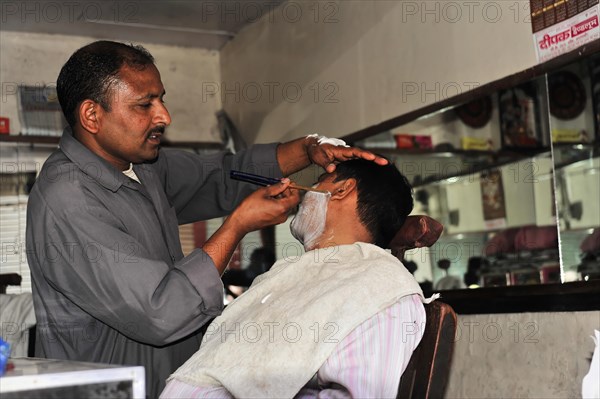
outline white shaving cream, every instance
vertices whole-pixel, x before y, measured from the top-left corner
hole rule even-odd
[[[324,232],[327,212],[327,208],[331,193],[326,194],[314,192],[307,192],[305,195],[297,213],[291,223],[290,228],[292,235],[303,244],[305,250],[309,251],[313,249],[317,242]]]

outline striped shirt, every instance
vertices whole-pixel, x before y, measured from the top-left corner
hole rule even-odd
[[[338,344],[333,352],[317,372],[318,387],[313,388],[305,387],[296,395],[295,399],[323,398],[395,398],[402,373],[406,369],[412,353],[422,338],[426,319],[421,297],[415,294],[401,298],[398,302],[378,313],[357,327]],[[173,379],[161,394],[161,398],[186,398],[209,399],[233,398],[229,392],[222,387],[210,388],[193,386]]]

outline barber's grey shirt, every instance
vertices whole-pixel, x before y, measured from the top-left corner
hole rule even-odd
[[[27,220],[27,256],[32,275],[34,302],[37,320],[36,355],[42,357],[145,366],[148,396],[158,397],[166,378],[198,349],[200,341],[199,328],[222,311],[222,282],[211,259],[201,248],[183,257],[177,225],[226,215],[256,187],[228,179],[229,170],[241,170],[278,177],[282,174],[276,162],[276,145],[261,145],[234,155],[227,153],[203,156],[181,151],[161,149],[156,162],[134,165],[134,170],[142,184],[137,183],[83,146],[67,128],[60,142],[60,148],[51,155],[44,165],[29,197]]]

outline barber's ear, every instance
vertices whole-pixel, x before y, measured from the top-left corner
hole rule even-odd
[[[84,129],[93,134],[98,133],[100,124],[99,123],[99,119],[101,115],[102,109],[101,105],[91,100],[87,99],[82,102],[79,107],[78,117],[81,125]]]
[[[343,180],[336,183],[334,188],[331,194],[331,200],[340,200],[345,198],[349,195],[356,191],[357,187],[356,180],[352,178],[348,178],[350,179]]]

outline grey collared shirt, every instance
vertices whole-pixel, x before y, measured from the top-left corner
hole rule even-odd
[[[276,160],[276,145],[259,145],[235,155],[224,153],[202,156],[183,151],[161,149],[156,162],[134,165],[134,171],[142,183],[137,183],[83,146],[67,128],[60,142],[60,147],[46,161],[30,194],[27,215],[27,256],[32,276],[33,294],[37,323],[36,356],[106,363],[146,366],[147,393],[151,398],[159,395],[166,378],[198,349],[200,341],[199,328],[222,311],[222,283],[211,258],[201,249],[196,249],[189,256],[183,257],[177,225],[227,215],[256,187],[228,179],[228,171],[234,169],[278,177],[282,175]]]

